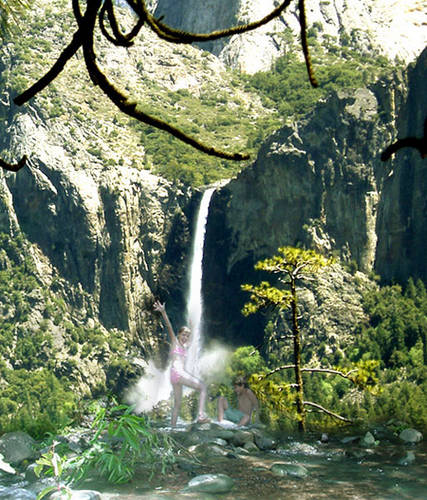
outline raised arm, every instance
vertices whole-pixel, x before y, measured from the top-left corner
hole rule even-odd
[[[172,343],[177,343],[177,339],[175,334],[171,323],[166,312],[164,302],[163,305],[160,301],[156,301],[154,304],[154,309],[159,312],[160,312],[162,316],[168,331],[169,336]]]

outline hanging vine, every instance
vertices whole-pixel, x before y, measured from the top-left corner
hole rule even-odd
[[[61,53],[51,69],[30,87],[15,98],[14,103],[19,106],[23,105],[49,85],[62,71],[69,60],[82,48],[86,69],[94,85],[99,87],[120,111],[135,119],[168,133],[187,144],[209,155],[230,160],[240,161],[250,158],[246,153],[222,151],[202,142],[169,123],[140,109],[137,102],[132,99],[111,83],[107,76],[99,66],[94,46],[94,41],[97,18],[101,35],[110,43],[116,46],[131,47],[143,26],[146,25],[162,39],[174,44],[190,44],[194,42],[205,42],[255,30],[281,15],[293,0],[284,0],[267,15],[258,21],[208,33],[192,33],[175,29],[162,22],[162,18],[155,18],[148,10],[145,0],[122,0],[134,12],[136,20],[132,29],[127,34],[121,30],[113,0],[92,0],[86,2],[86,11],[82,13],[79,0],[72,0],[72,8],[78,27],[67,47]],[[312,67],[307,40],[307,30],[304,0],[298,0],[299,19],[301,30],[301,42],[311,86],[318,86]],[[15,166],[2,161],[0,166],[8,170],[17,171],[26,164],[23,157]]]

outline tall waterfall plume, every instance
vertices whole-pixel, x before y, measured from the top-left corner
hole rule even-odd
[[[198,213],[195,233],[193,241],[191,264],[189,273],[189,288],[187,298],[187,322],[192,331],[192,343],[188,351],[187,364],[187,370],[196,375],[199,373],[199,369],[198,362],[202,345],[202,315],[203,311],[202,290],[202,274],[203,254],[206,226],[210,201],[216,188],[208,188],[203,194]]]

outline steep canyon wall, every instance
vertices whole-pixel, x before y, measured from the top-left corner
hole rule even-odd
[[[240,283],[259,282],[261,275],[251,270],[257,260],[273,255],[280,245],[302,245],[338,255],[344,262],[354,262],[365,274],[375,270],[386,283],[396,280],[404,283],[410,276],[427,280],[427,266],[425,248],[427,214],[425,198],[426,186],[426,162],[416,150],[402,149],[386,164],[379,159],[381,151],[398,136],[422,135],[424,119],[427,115],[425,88],[427,51],[409,69],[407,75],[396,75],[394,80],[379,82],[371,88],[337,92],[302,120],[284,127],[266,141],[260,151],[255,163],[217,192],[213,199],[208,223],[204,286],[210,335],[226,338],[232,336],[261,341],[260,319],[249,320],[231,312],[240,310],[248,295],[240,291]]]

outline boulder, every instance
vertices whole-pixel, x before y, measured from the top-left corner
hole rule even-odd
[[[238,430],[236,431],[235,431],[230,441],[234,446],[244,446],[246,443],[254,441],[254,437],[252,433],[248,431],[242,430]]]
[[[16,487],[6,487],[0,486],[0,500],[36,500],[36,494],[22,488]]]
[[[251,431],[254,437],[254,441],[257,447],[261,450],[271,450],[276,448],[277,444],[276,440],[273,438],[265,434],[258,429],[254,429]]]
[[[224,448],[215,444],[207,444],[203,443],[205,444],[200,444],[192,447],[191,446],[189,450],[193,453],[200,457],[209,458],[221,456],[226,456],[227,452]]]
[[[378,443],[379,442],[375,440],[375,438],[369,430],[360,440],[359,444],[363,447],[369,448],[377,445]]]
[[[189,481],[186,491],[191,491],[207,493],[228,493],[232,489],[234,484],[234,480],[228,476],[224,474],[203,474],[196,477]]]
[[[414,444],[419,442],[422,441],[423,437],[422,433],[416,430],[411,428],[406,428],[408,429],[405,429],[400,433],[399,438],[404,442],[410,444]]]
[[[249,441],[245,443],[243,448],[246,450],[250,453],[258,452],[259,450],[258,446],[253,442]]]
[[[99,492],[92,490],[75,490],[71,492],[70,496],[65,492],[56,492],[50,495],[49,499],[52,500],[101,500],[101,495]]]
[[[283,477],[288,476],[300,478],[308,477],[308,470],[303,466],[299,464],[283,463],[276,463],[271,466],[270,470],[274,475]]]
[[[35,441],[32,437],[25,433],[20,431],[3,434],[0,438],[0,452],[3,456],[5,462],[12,464],[19,463],[26,459],[32,458],[35,454],[34,449]]]

